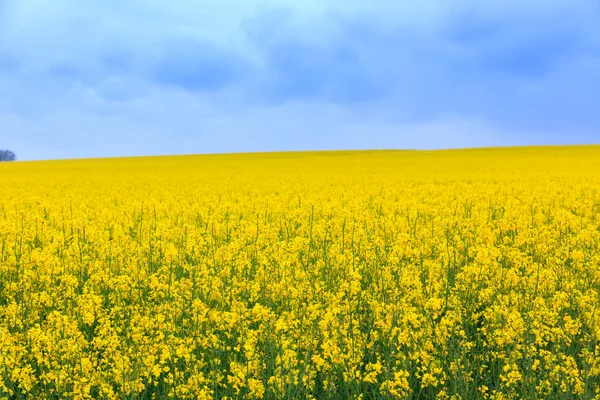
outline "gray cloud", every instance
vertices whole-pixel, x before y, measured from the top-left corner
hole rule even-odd
[[[390,0],[377,2],[309,1],[302,3],[264,0],[254,3],[208,0],[202,8],[191,2],[169,3],[158,0],[122,2],[83,2],[77,9],[67,0],[50,3],[34,0],[0,3],[0,146],[13,145],[22,158],[43,158],[175,153],[332,148],[426,148],[600,141],[597,90],[600,84],[600,15],[598,3],[591,0],[573,0],[567,9],[562,0],[524,2],[495,0],[484,3],[462,0],[451,3],[439,0],[401,4]]]

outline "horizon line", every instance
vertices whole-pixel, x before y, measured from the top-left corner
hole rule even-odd
[[[110,156],[88,157],[62,158],[32,159],[17,160],[9,162],[0,162],[0,164],[7,163],[30,163],[41,162],[64,161],[106,160],[119,159],[150,158],[177,157],[212,156],[255,155],[278,154],[317,153],[340,153],[351,152],[355,153],[366,152],[441,152],[473,150],[498,150],[517,149],[540,148],[563,148],[586,147],[600,147],[600,143],[574,144],[539,144],[517,145],[485,146],[459,147],[437,148],[376,148],[354,149],[318,149],[256,151],[226,152],[190,153],[181,153],[159,154]]]

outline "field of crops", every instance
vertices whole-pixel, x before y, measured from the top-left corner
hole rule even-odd
[[[600,398],[600,146],[464,150],[428,152],[402,151],[279,153],[5,163],[0,165],[0,398],[265,398],[269,399],[474,398]]]

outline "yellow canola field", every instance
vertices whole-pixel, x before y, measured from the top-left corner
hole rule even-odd
[[[0,169],[0,398],[223,398],[414,399],[600,398],[600,146],[430,151],[379,151],[248,154],[3,163]]]

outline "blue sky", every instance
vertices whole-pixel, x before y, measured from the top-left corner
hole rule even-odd
[[[343,0],[248,0],[102,0],[0,0],[0,146],[14,150],[21,159],[71,158],[139,155],[328,149],[414,148],[419,149],[542,144],[600,143],[600,3],[596,0],[486,0],[353,1]]]

